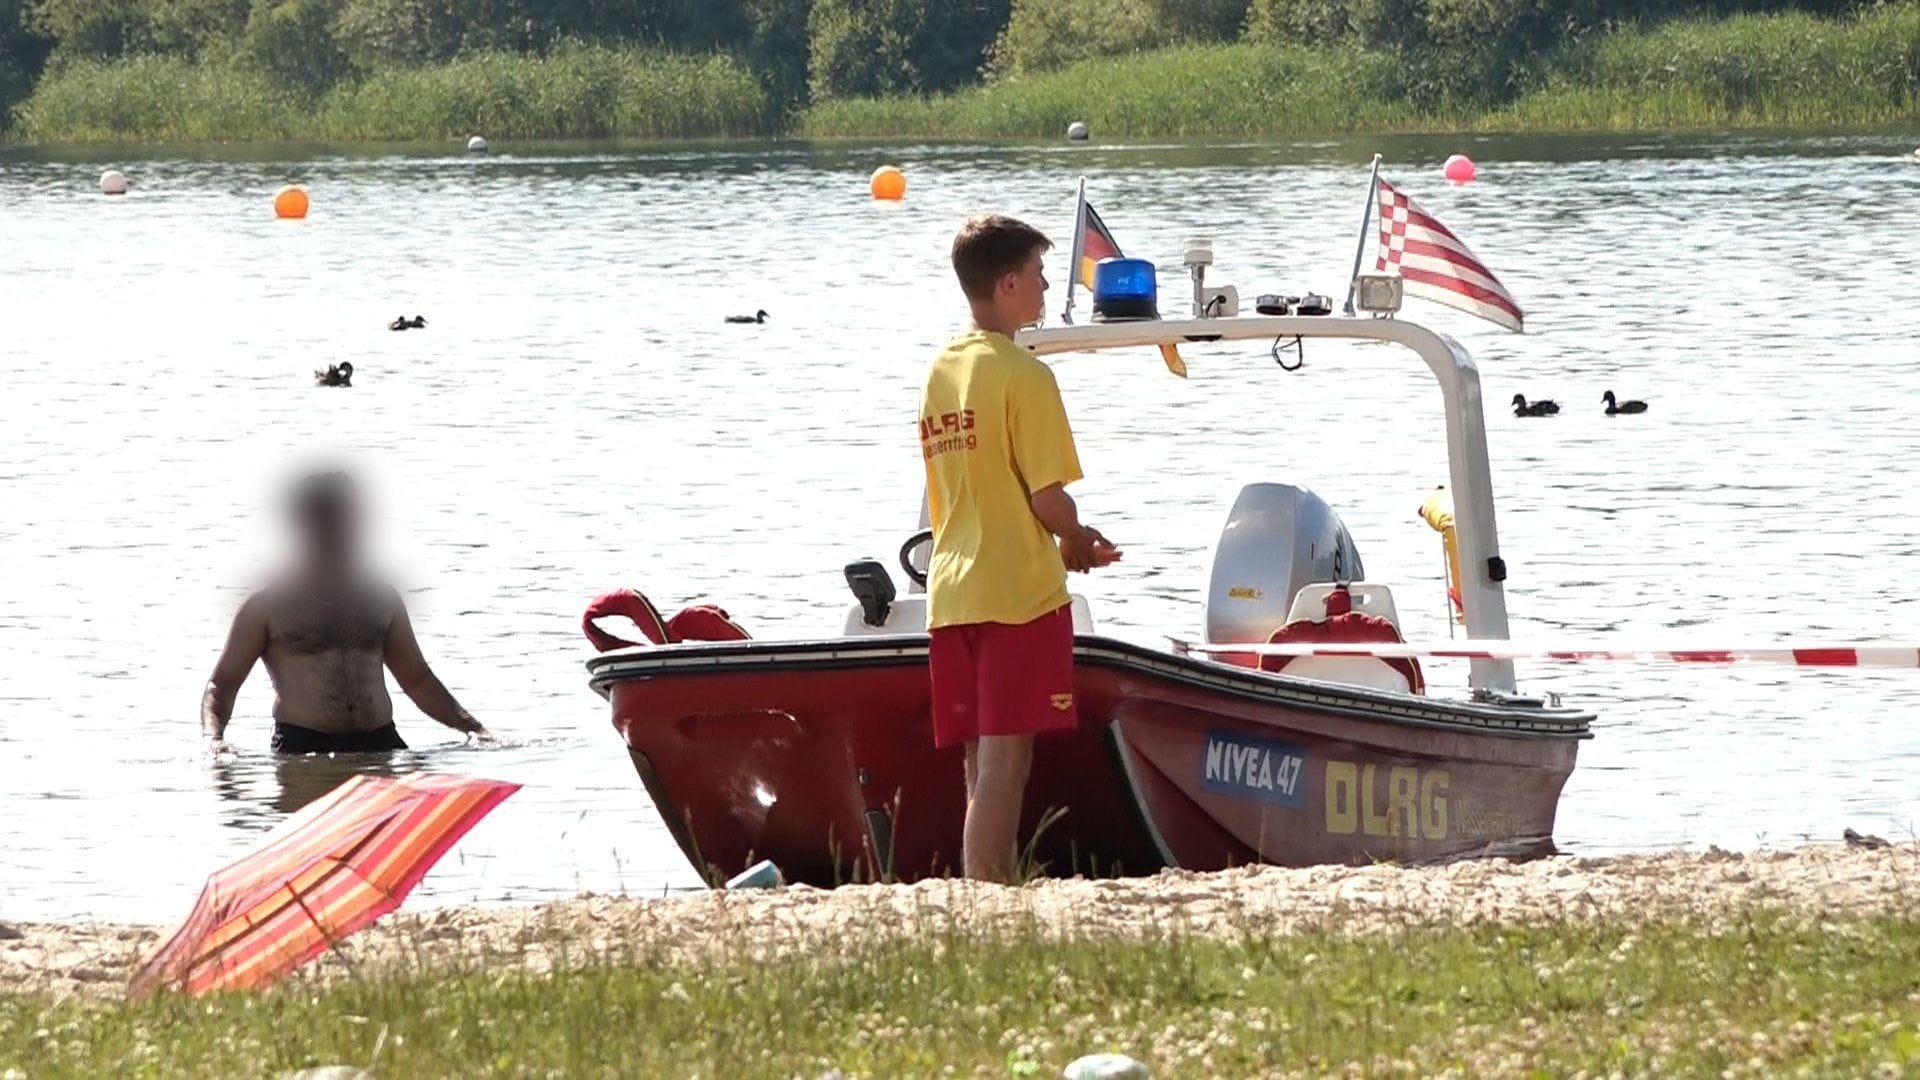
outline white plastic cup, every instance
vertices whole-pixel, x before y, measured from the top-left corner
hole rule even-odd
[[[724,886],[728,889],[767,888],[776,888],[784,885],[784,880],[776,865],[770,860],[761,860],[727,881]]]
[[[1124,1054],[1110,1053],[1100,1053],[1081,1057],[1067,1065],[1062,1075],[1062,1080],[1151,1080],[1151,1073],[1144,1064]]]

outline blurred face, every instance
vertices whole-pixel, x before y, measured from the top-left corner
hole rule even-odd
[[[1019,269],[1002,277],[999,288],[1000,299],[1007,312],[1018,320],[1021,327],[1038,325],[1043,318],[1048,284],[1043,271],[1043,252],[1036,249]]]
[[[311,563],[342,564],[350,561],[357,555],[360,524],[358,510],[352,495],[344,491],[332,491],[302,499],[295,509],[293,525],[302,556]]]

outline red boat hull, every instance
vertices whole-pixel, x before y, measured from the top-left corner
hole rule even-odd
[[[1171,865],[1204,870],[1254,862],[1434,861],[1493,851],[1517,854],[1550,849],[1555,806],[1590,716],[1531,705],[1473,705],[1338,687],[1157,653],[1108,639],[1084,637],[1077,644],[1076,689],[1081,701],[1081,728],[1038,740],[1024,826],[1037,868],[1047,873],[1138,874]],[[956,873],[964,805],[960,753],[932,747],[925,637],[809,643],[751,642],[678,646],[610,654],[588,664],[643,780],[691,864],[714,883],[763,858],[772,859],[788,880],[822,885]]]

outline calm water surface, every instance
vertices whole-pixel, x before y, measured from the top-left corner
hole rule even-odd
[[[594,592],[630,584],[673,606],[709,597],[761,636],[814,634],[840,625],[846,560],[894,551],[914,523],[920,496],[911,424],[922,366],[962,317],[943,254],[959,217],[989,207],[1029,217],[1066,241],[1076,174],[1128,251],[1174,259],[1187,235],[1215,236],[1218,278],[1255,292],[1342,289],[1371,145],[1331,143],[1240,147],[584,150],[465,159],[433,156],[117,157],[138,188],[119,201],[93,194],[102,160],[0,155],[0,916],[171,920],[186,910],[201,878],[342,772],[267,755],[267,679],[258,672],[240,697],[234,762],[209,764],[197,732],[197,699],[234,607],[276,556],[270,492],[300,462],[345,453],[375,484],[387,552],[436,668],[474,712],[517,745],[474,750],[396,702],[414,751],[395,762],[525,782],[421,887],[423,903],[532,900],[590,889],[646,893],[693,886],[584,678],[577,612]],[[1489,397],[1554,396],[1567,408],[1555,421],[1490,420],[1515,635],[1920,637],[1920,525],[1911,478],[1920,464],[1920,357],[1908,285],[1920,275],[1920,178],[1909,133],[1839,139],[1473,140],[1484,179],[1459,189],[1437,179],[1449,143],[1390,142],[1388,174],[1468,238],[1530,310],[1530,333],[1519,337],[1415,301],[1411,314],[1459,336],[1481,361]],[[1444,635],[1438,544],[1412,511],[1446,471],[1437,390],[1411,353],[1317,344],[1294,375],[1251,345],[1191,352],[1192,380],[1173,381],[1151,352],[1066,360],[1058,368],[1091,477],[1077,489],[1088,516],[1128,550],[1125,564],[1085,585],[1106,629],[1136,639],[1196,630],[1209,551],[1237,486],[1266,479],[1310,484],[1342,509],[1376,579],[1395,583],[1410,637]],[[1522,666],[1522,682],[1601,713],[1561,807],[1561,845],[1585,853],[1711,843],[1738,848],[1836,837],[1844,826],[1910,837],[1920,812],[1920,673],[1838,675],[1763,669]],[[865,174],[888,158],[908,168],[909,201],[879,206],[864,198]],[[310,220],[273,221],[270,193],[289,179],[311,186]],[[1597,400],[1607,387],[1654,403],[1644,418],[1607,420]],[[358,368],[352,391],[315,390],[310,371],[346,359]],[[720,316],[765,307],[765,327],[726,326]],[[417,312],[429,330],[392,335],[387,320]]]

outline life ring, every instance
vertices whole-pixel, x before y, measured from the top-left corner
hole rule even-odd
[[[631,589],[619,589],[598,596],[590,602],[582,618],[582,632],[599,652],[643,645],[620,637],[599,627],[595,621],[612,615],[631,619],[651,644],[660,645],[692,641],[727,641],[748,640],[751,636],[730,618],[725,610],[713,605],[696,605],[683,610],[670,619],[663,619],[655,605],[643,595]]]
[[[597,619],[612,616],[625,617],[634,622],[643,636],[654,645],[666,644],[673,640],[667,623],[658,610],[646,597],[630,589],[617,589],[593,598],[582,617],[582,631],[592,645],[601,652],[643,644],[622,638],[600,628],[596,623]]]
[[[1404,639],[1392,623],[1383,617],[1351,611],[1351,593],[1343,587],[1335,589],[1326,596],[1327,617],[1324,621],[1296,620],[1274,632],[1269,639],[1270,644],[1297,643],[1400,643]],[[1425,694],[1424,677],[1418,662],[1410,658],[1377,658],[1405,678],[1411,693]],[[1279,672],[1302,657],[1284,656],[1262,657],[1260,668],[1270,672]]]

